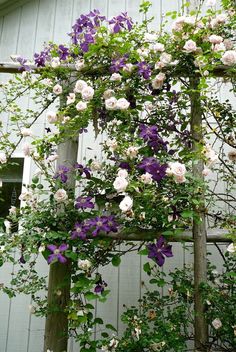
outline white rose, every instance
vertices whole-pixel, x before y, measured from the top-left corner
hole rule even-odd
[[[128,177],[128,173],[126,169],[119,169],[118,172],[118,176],[122,178],[127,178]]]
[[[68,97],[67,95],[67,100],[66,104],[69,105],[75,102],[75,94],[73,93],[69,93]]]
[[[79,259],[78,262],[78,267],[82,270],[87,271],[91,268],[92,264],[89,260],[86,259],[84,260]]]
[[[211,170],[207,168],[204,168],[202,172],[203,177],[204,176],[208,176],[210,174]]]
[[[146,172],[146,173],[140,176],[140,180],[145,184],[151,184],[153,182],[152,175],[150,173]]]
[[[60,60],[57,56],[56,58],[52,58],[51,62],[51,66],[52,68],[56,68],[56,67],[60,66]]]
[[[231,66],[236,65],[236,51],[234,50],[229,50],[225,52],[222,57],[221,60],[224,65]]]
[[[93,98],[94,94],[94,89],[90,86],[88,86],[84,88],[83,89],[81,93],[83,99],[86,100],[91,100]]]
[[[140,148],[133,146],[129,146],[131,147],[128,147],[126,151],[126,155],[132,159],[136,157],[137,157],[139,149]]]
[[[102,167],[101,163],[95,160],[90,164],[90,165],[91,170],[94,171],[100,171]]]
[[[209,38],[209,42],[213,44],[220,44],[223,40],[224,39],[220,36],[216,35],[211,35]]]
[[[53,90],[54,94],[59,95],[61,94],[63,90],[61,85],[57,84],[53,87]]]
[[[111,81],[121,81],[122,77],[119,73],[113,73],[110,78]]]
[[[75,62],[75,68],[78,72],[79,71],[85,67],[85,64],[84,59],[82,59]]]
[[[152,45],[151,49],[155,52],[163,52],[165,49],[164,45],[161,43],[156,43]]]
[[[4,220],[4,224],[6,229],[6,233],[9,234],[10,234],[11,230],[11,222],[7,220]]]
[[[57,116],[56,112],[50,111],[48,111],[46,115],[47,119],[50,124],[52,124],[56,122],[57,122]]]
[[[113,183],[113,186],[118,193],[124,192],[128,185],[128,181],[125,178],[121,177],[118,176]]]
[[[83,89],[87,87],[88,86],[86,82],[83,80],[78,80],[75,85],[74,92],[77,93],[81,93]]]
[[[184,164],[177,162],[171,162],[173,163],[169,163],[170,174],[169,172],[169,174],[177,177],[181,177],[185,175],[186,173],[186,168]]]
[[[133,205],[133,201],[131,197],[127,196],[125,196],[123,200],[120,202],[119,207],[122,212],[126,212],[132,209]]]
[[[157,39],[157,34],[153,33],[145,33],[144,38],[145,41],[148,42],[155,42]]]
[[[207,159],[207,165],[210,166],[215,163],[218,159],[218,155],[215,152],[211,147],[209,144],[207,146],[206,144],[205,151],[204,150],[205,154],[205,155]]]
[[[1,164],[5,164],[7,162],[7,158],[5,153],[1,152],[0,155],[0,162]]]
[[[68,197],[67,192],[63,189],[59,189],[54,195],[55,200],[59,203],[64,202],[68,199]]]
[[[21,131],[21,135],[24,137],[32,136],[33,133],[31,129],[29,128],[22,128]]]
[[[117,107],[117,99],[115,97],[111,97],[111,98],[105,100],[105,106],[107,110],[115,110]]]
[[[26,189],[24,190],[23,191],[19,197],[20,202],[21,201],[23,201],[27,202],[32,200],[33,199],[33,195],[32,192],[31,192]]]
[[[185,51],[189,53],[194,52],[198,49],[197,48],[196,42],[193,41],[193,40],[190,40],[186,41],[186,42],[183,48]]]
[[[227,247],[227,251],[230,253],[235,253],[236,251],[236,245],[233,243],[232,243]]]
[[[117,100],[117,104],[116,105],[117,109],[124,110],[128,109],[130,105],[130,104],[125,98],[121,98]]]
[[[50,155],[47,159],[48,162],[53,162],[58,159],[59,156],[56,154],[52,155]]]
[[[82,111],[86,109],[87,109],[87,102],[85,102],[81,101],[77,103],[76,106],[77,111]]]
[[[166,77],[166,75],[164,73],[160,72],[152,81],[152,86],[154,89],[158,89],[162,88],[164,81]]]
[[[220,319],[217,318],[213,320],[212,323],[213,326],[216,330],[222,327],[222,323]]]
[[[111,151],[115,151],[116,150],[118,145],[116,140],[114,139],[108,139],[105,143],[108,148],[109,146],[109,150]]]

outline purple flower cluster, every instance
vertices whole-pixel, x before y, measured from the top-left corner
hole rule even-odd
[[[142,137],[147,143],[150,147],[154,149],[154,151],[163,150],[167,151],[167,148],[168,142],[165,142],[158,133],[158,127],[155,125],[148,126],[143,124],[142,123],[139,127],[140,133],[140,137]]]
[[[91,176],[90,169],[86,167],[85,167],[81,164],[76,163],[74,166],[75,170],[76,169],[80,176],[83,176],[81,175],[85,174],[85,177],[89,179],[91,178]]]
[[[110,20],[109,19],[109,24],[113,25],[112,26],[113,32],[116,33],[120,32],[123,29],[128,29],[129,31],[132,29],[133,25],[132,19],[128,16],[127,12],[123,13],[121,13],[121,15],[114,17]]]
[[[21,66],[19,70],[22,71],[30,71],[30,66],[26,63],[28,62],[27,59],[24,58],[20,56],[18,57],[17,57],[16,61],[20,63]]]
[[[63,45],[59,45],[58,50],[58,52],[60,60],[66,60],[68,57],[70,53],[69,54],[69,49]]]
[[[79,196],[78,198],[77,196],[75,207],[77,209],[93,209],[94,207],[94,203],[90,200],[92,200],[92,197],[91,196],[85,197]]]
[[[55,245],[52,244],[47,246],[47,248],[53,253],[49,255],[47,259],[48,264],[50,264],[52,261],[56,260],[63,264],[66,263],[67,260],[61,253],[67,250],[69,246],[66,244],[61,244],[59,247]]]
[[[83,240],[87,238],[86,237],[87,233],[91,233],[94,237],[98,236],[101,232],[109,233],[110,232],[117,232],[118,230],[118,225],[115,220],[114,216],[110,215],[112,216],[105,216],[97,217],[90,219],[86,220],[82,223],[77,222],[75,225],[74,229],[71,233],[71,238],[74,239],[79,238]]]
[[[105,16],[101,16],[99,10],[95,10],[88,13],[90,14],[85,15],[81,15],[76,21],[72,28],[74,30],[68,35],[70,35],[72,39],[72,43],[77,45],[79,43],[81,48],[83,52],[87,52],[89,48],[89,44],[94,43],[94,37],[96,33],[97,29],[105,19]]]
[[[145,79],[149,79],[151,75],[151,66],[147,63],[144,61],[137,63],[138,70],[138,74],[144,78]]]
[[[54,175],[54,179],[59,179],[64,183],[66,183],[68,179],[68,174],[70,170],[70,169],[65,166],[61,165],[58,168],[58,170],[56,174]]]
[[[158,160],[154,157],[147,157],[142,160],[142,161],[138,166],[138,168],[142,169],[152,175],[153,180],[160,182],[166,175],[167,165],[165,164],[161,165]]]
[[[107,283],[103,280],[102,279],[101,275],[99,274],[97,274],[96,277],[95,285],[96,284],[94,291],[96,293],[102,293],[104,290],[106,286],[107,288]]]
[[[125,68],[127,58],[128,57],[124,56],[120,58],[113,59],[111,65],[110,70],[112,73],[116,73],[120,71],[124,66]]]
[[[39,67],[44,67],[46,63],[46,61],[49,61],[51,56],[50,57],[50,52],[51,48],[49,47],[46,48],[42,51],[39,53],[35,53],[34,56],[34,60],[35,64]]]
[[[151,243],[147,245],[148,253],[148,258],[150,258],[154,260],[160,267],[163,266],[163,265],[165,261],[165,257],[173,257],[172,248],[172,246],[167,244],[163,236],[161,236],[156,243]]]

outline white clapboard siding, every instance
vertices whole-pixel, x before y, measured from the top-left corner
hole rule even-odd
[[[70,31],[71,26],[80,15],[97,8],[108,17],[118,14],[122,11],[127,11],[134,20],[139,22],[143,19],[139,11],[140,0],[32,0],[12,11],[5,16],[0,18],[0,61],[9,61],[10,54],[20,54],[25,57],[31,58],[34,52],[39,52],[45,42],[52,40],[58,43],[66,43],[68,39],[66,34]],[[102,317],[105,323],[112,323],[117,329],[120,334],[124,328],[119,318],[124,309],[123,304],[129,306],[135,304],[145,291],[145,287],[142,286],[142,281],[149,281],[146,275],[142,270],[142,266],[148,259],[132,253],[122,258],[121,266],[117,268],[111,266],[99,269],[111,289],[111,293],[106,304],[95,303],[95,312],[98,317]],[[29,314],[28,308],[32,298],[21,296],[11,300],[0,293],[0,352],[43,352],[43,338],[44,320]],[[91,125],[88,132],[79,137],[79,161],[88,160],[95,157],[99,160],[102,160],[101,144],[104,137],[100,135],[95,139]],[[168,11],[177,11],[181,12],[182,0],[153,0],[153,5],[149,12],[148,16],[154,16],[155,20],[150,28],[158,30],[164,19],[164,13]],[[183,249],[182,244],[173,244],[174,257],[166,260],[164,269],[167,273],[177,266],[182,268],[184,264],[193,264],[192,245],[188,246],[190,250]],[[15,268],[10,264],[6,264],[0,271],[0,282],[10,283],[11,273]],[[27,159],[24,178],[28,179],[34,174],[36,166]],[[34,132],[39,131],[43,135],[46,124],[44,114],[35,125]],[[42,257],[37,264],[42,275],[47,275],[48,269],[47,264]],[[215,247],[210,246],[215,261],[220,270],[222,259]],[[78,347],[74,340],[69,340],[69,352],[78,351]],[[32,101],[28,98],[21,101],[23,107],[33,107]],[[228,96],[229,92],[225,88],[222,93],[222,101]],[[5,81],[10,75],[0,74],[0,81]],[[1,119],[5,118],[5,124],[7,129],[8,116],[1,116]],[[95,332],[95,336],[99,336],[100,332],[98,328]]]

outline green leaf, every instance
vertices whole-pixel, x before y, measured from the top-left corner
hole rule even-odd
[[[106,326],[106,328],[111,330],[117,332],[117,330],[114,326],[110,324],[106,324],[105,328]]]
[[[151,273],[151,268],[149,263],[148,262],[144,264],[143,268],[144,272],[146,272],[149,276]]]
[[[112,265],[116,267],[119,266],[121,262],[121,258],[118,256],[114,256],[112,259]]]
[[[194,212],[190,210],[186,210],[181,213],[181,217],[186,218],[192,218],[194,214]]]
[[[103,324],[103,320],[100,318],[95,318],[94,321],[95,324]]]
[[[87,292],[85,293],[85,297],[87,300],[91,300],[96,299],[99,297],[97,295],[91,292]]]
[[[148,249],[146,248],[143,249],[138,252],[138,254],[143,255],[147,255],[148,253]]]

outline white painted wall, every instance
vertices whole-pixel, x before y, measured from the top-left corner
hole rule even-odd
[[[66,33],[70,31],[71,25],[80,14],[87,13],[94,8],[98,8],[108,17],[118,14],[122,11],[127,11],[134,20],[140,21],[141,19],[138,9],[141,0],[33,0],[3,17],[0,16],[0,61],[9,61],[9,56],[16,53],[31,58],[34,52],[40,50],[44,42],[52,40],[58,43],[67,41]],[[0,294],[0,352],[42,352],[44,321],[29,314],[28,306],[31,302],[31,297],[21,296],[11,300]],[[123,310],[123,304],[129,305],[133,304],[140,298],[144,291],[140,281],[145,280],[145,275],[142,270],[142,266],[146,259],[134,254],[130,254],[123,258],[120,268],[109,267],[102,270],[104,278],[112,289],[112,293],[109,298],[107,304],[103,305],[97,304],[96,311],[98,316],[102,316],[104,320],[113,324],[121,333],[123,326],[118,318]],[[182,0],[153,0],[151,15],[155,16],[154,28],[159,28],[164,12],[174,10],[180,10]],[[174,257],[166,261],[165,271],[192,262],[191,250],[183,249],[181,244],[174,244]],[[90,158],[97,154],[102,136],[95,141],[92,132],[81,138],[80,145],[79,159]],[[9,264],[0,269],[0,283],[10,281],[11,273],[17,268]],[[35,170],[33,164],[27,161],[28,165],[25,169],[24,179],[29,178]],[[38,265],[42,274],[47,273],[48,269],[47,265],[43,259]],[[44,134],[45,123],[44,116],[35,127]],[[220,268],[221,259],[214,247],[211,248],[215,259]],[[70,341],[70,352],[78,350],[73,341]],[[6,80],[7,74],[1,74],[0,80]],[[31,102],[27,100],[23,103],[27,105]],[[101,158],[101,153],[96,157]],[[6,117],[6,128],[8,122]]]

